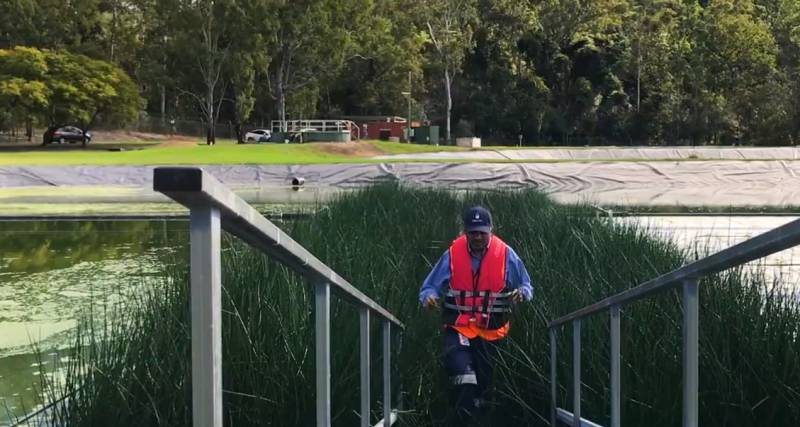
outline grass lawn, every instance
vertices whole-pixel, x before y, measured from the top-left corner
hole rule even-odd
[[[219,140],[215,147],[189,141],[181,145],[167,146],[147,145],[135,142],[115,142],[112,146],[97,144],[84,148],[77,146],[53,146],[43,147],[36,145],[24,150],[20,147],[0,148],[0,165],[152,165],[175,164],[300,164],[368,162],[372,156],[387,154],[399,154],[444,151],[460,151],[465,149],[456,147],[432,146],[379,141],[368,141],[356,144],[313,143],[305,144],[252,144],[240,145],[231,140]]]
[[[437,152],[460,152],[481,150],[492,151],[507,149],[520,149],[520,147],[499,147],[495,146],[473,149],[450,146],[435,146],[371,140],[354,143],[256,144],[240,145],[229,139],[218,139],[216,146],[208,146],[199,140],[185,140],[163,142],[152,141],[120,140],[92,143],[86,148],[75,145],[43,147],[37,144],[0,144],[0,166],[61,165],[194,165],[217,164],[331,164],[339,163],[416,162],[456,163],[465,162],[518,163],[553,163],[572,162],[587,163],[608,161],[619,162],[639,162],[642,158],[586,159],[473,159],[438,157],[434,159],[375,159],[375,156]],[[674,161],[688,162],[710,160],[698,158],[679,159],[669,158],[658,159],[646,159],[651,162]],[[525,149],[555,149],[559,148],[582,149],[587,147],[521,147]],[[774,160],[770,159],[738,159],[741,161]],[[722,162],[727,159],[714,159]]]

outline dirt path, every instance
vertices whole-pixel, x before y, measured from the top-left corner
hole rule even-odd
[[[313,146],[317,150],[321,152],[343,156],[360,157],[371,157],[385,154],[385,153],[373,145],[366,142],[351,142],[349,143],[312,143],[307,145]]]

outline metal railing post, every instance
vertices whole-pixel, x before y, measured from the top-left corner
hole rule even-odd
[[[683,427],[698,427],[699,404],[698,399],[699,377],[699,327],[698,278],[690,278],[683,281]]]
[[[202,427],[222,427],[222,391],[220,234],[223,229],[271,258],[275,259],[302,276],[314,287],[315,301],[316,426],[329,427],[331,422],[330,301],[332,289],[345,301],[361,309],[362,347],[362,401],[363,423],[368,423],[370,418],[370,356],[369,317],[375,313],[384,323],[384,413],[387,425],[398,419],[398,412],[392,412],[391,385],[391,333],[393,324],[402,332],[404,325],[391,313],[361,292],[211,175],[199,168],[181,167],[157,167],[153,175],[153,189],[166,195],[191,210],[191,262],[192,392],[194,425]],[[288,129],[310,121],[289,121],[281,120],[274,123]]]
[[[370,311],[366,308],[362,307],[360,310],[360,381],[361,385],[360,389],[361,395],[361,427],[370,427],[370,332]]]
[[[383,406],[384,424],[382,425],[387,426],[391,425],[391,356],[390,352],[391,348],[391,325],[388,321],[384,321],[383,325]]]
[[[315,329],[316,351],[316,418],[318,427],[329,427],[331,423],[330,398],[330,379],[331,375],[330,368],[330,284],[325,282],[315,284]]]
[[[620,427],[621,419],[620,413],[621,407],[621,392],[620,369],[620,306],[616,305],[610,309],[610,333],[611,337],[610,360],[611,405],[610,409],[611,415],[611,423],[610,427]]]
[[[192,376],[192,415],[194,427],[222,427],[222,385],[221,312],[220,211],[212,207],[191,208],[190,215],[191,322]]]
[[[581,319],[575,319],[573,322],[573,416],[573,427],[581,427],[581,344]]]
[[[557,358],[556,335],[555,328],[549,328],[550,348],[550,372],[551,394],[551,412],[550,416],[551,422],[551,426],[556,427],[557,389]]]

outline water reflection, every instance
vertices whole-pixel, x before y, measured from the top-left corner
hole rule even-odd
[[[171,232],[177,231],[173,221],[18,221],[16,222],[0,222],[0,252],[4,264],[2,272],[6,274],[14,273],[27,274],[70,267],[78,263],[120,258],[142,253],[155,246],[161,246]],[[0,276],[0,283],[7,281],[7,277]],[[179,227],[185,231],[186,224]]]
[[[0,426],[8,420],[7,409],[17,415],[39,403],[36,391],[40,362],[30,348],[34,342],[45,355],[54,354],[56,350],[69,345],[69,337],[79,318],[90,310],[106,310],[110,307],[124,305],[126,300],[146,280],[158,275],[165,262],[181,262],[185,266],[189,224],[185,221],[22,221],[0,222]]]
[[[660,237],[673,240],[682,248],[709,254],[714,253],[796,220],[798,216],[720,216],[710,215],[694,216],[690,215],[678,216],[660,216],[622,217],[614,219],[618,222],[626,224],[638,224]],[[763,271],[768,284],[778,284],[783,292],[800,292],[800,247],[793,247],[746,264],[745,271]]]

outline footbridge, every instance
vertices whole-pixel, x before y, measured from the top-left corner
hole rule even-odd
[[[221,231],[226,231],[305,278],[315,295],[316,426],[323,427],[331,426],[331,386],[330,341],[331,298],[335,296],[348,302],[359,311],[360,345],[360,427],[393,425],[401,415],[398,409],[399,393],[392,394],[392,338],[403,333],[404,324],[389,311],[361,292],[211,175],[199,168],[158,167],[154,171],[153,187],[190,210],[190,277],[192,396],[192,418],[194,427],[223,427],[222,389],[221,284]],[[683,328],[683,427],[698,427],[699,349],[699,295],[700,279],[800,244],[800,219],[674,270],[613,296],[601,300],[552,321],[548,324],[550,343],[551,426],[591,427],[600,425],[583,416],[581,409],[581,321],[591,316],[608,313],[610,336],[610,426],[620,427],[622,402],[620,352],[622,307],[678,287],[682,288]],[[370,324],[374,320],[382,325],[382,419],[371,420],[370,359]],[[571,405],[557,400],[557,340],[561,330],[568,325],[572,327],[572,356]]]
[[[370,324],[373,318],[382,324],[383,376],[383,418],[374,425],[387,426],[397,421],[398,411],[393,405],[391,369],[392,335],[402,333],[404,326],[393,314],[361,292],[211,175],[199,168],[155,168],[154,173],[154,190],[163,193],[190,210],[190,231],[192,384],[193,426],[198,427],[223,427],[222,392],[221,309],[221,265],[220,248],[221,230],[225,230],[264,254],[291,269],[306,279],[309,286],[314,287],[315,297],[316,426],[331,426],[330,303],[332,296],[341,297],[359,310],[360,344],[360,415],[362,427],[371,426],[370,362]]]
[[[620,325],[622,308],[640,300],[652,297],[677,288],[682,289],[682,419],[682,427],[697,427],[699,423],[699,294],[700,278],[715,274],[793,247],[800,244],[800,220],[796,220],[645,282],[635,287],[596,302],[552,321],[548,324],[550,344],[551,425],[570,425],[574,427],[592,427],[600,425],[581,416],[581,326],[582,320],[592,316],[608,313],[610,336],[610,398],[609,407],[611,427],[622,426],[621,409],[622,390],[621,385],[620,344],[622,339]],[[561,406],[557,399],[557,339],[559,332],[568,325],[572,326],[572,345],[571,412]]]

